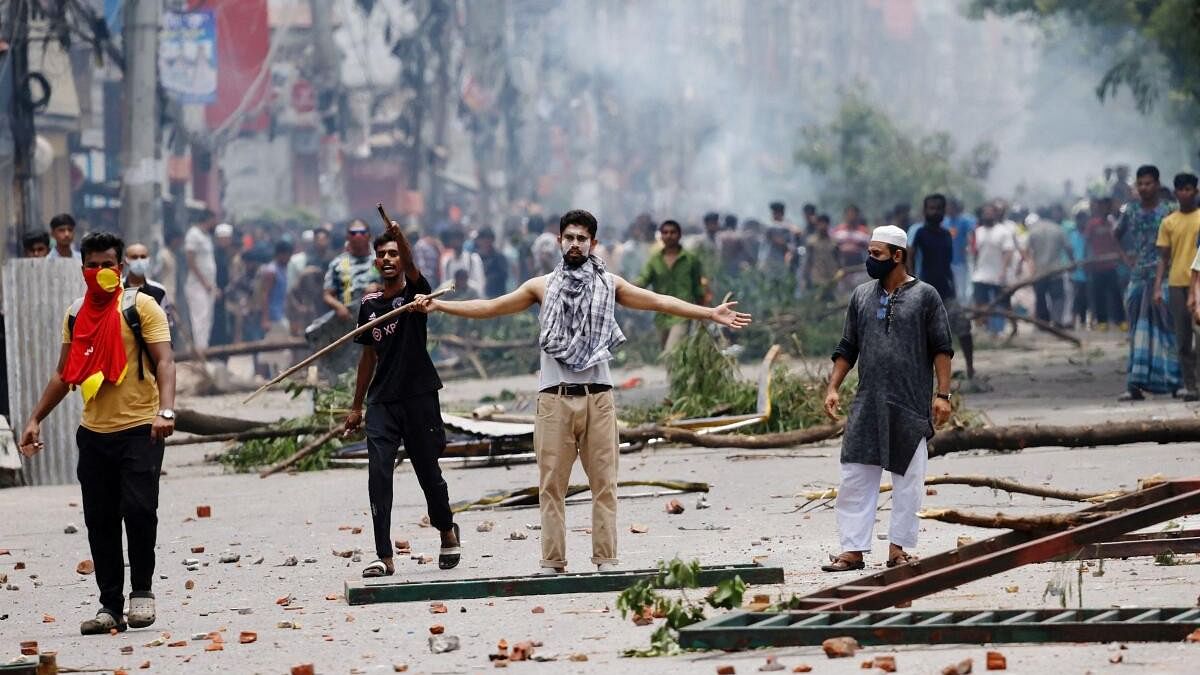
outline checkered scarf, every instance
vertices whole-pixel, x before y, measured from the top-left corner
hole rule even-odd
[[[610,350],[624,343],[626,338],[615,320],[615,285],[607,273],[603,261],[594,256],[590,256],[579,268],[569,268],[560,263],[549,277],[541,311],[539,345],[549,355],[557,359],[572,372],[579,372],[612,358]]]

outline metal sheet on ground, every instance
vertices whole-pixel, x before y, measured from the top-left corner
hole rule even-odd
[[[1200,608],[1107,608],[1103,609],[1030,609],[946,611],[862,611],[838,612],[800,611],[751,613],[735,612],[680,629],[679,641],[682,648],[735,650],[768,647],[820,645],[826,638],[846,636],[855,638],[862,645],[1024,643],[1070,642],[1170,642],[1182,640],[1200,624]]]
[[[638,581],[651,578],[659,573],[657,569],[641,569],[604,572],[486,578],[478,579],[453,579],[417,582],[398,582],[386,579],[355,580],[346,582],[344,594],[349,605],[356,605],[390,602],[404,602],[540,595],[610,592],[622,591]],[[699,587],[712,587],[724,580],[738,576],[747,584],[780,584],[784,582],[783,568],[748,564],[734,565],[703,566],[698,577]]]

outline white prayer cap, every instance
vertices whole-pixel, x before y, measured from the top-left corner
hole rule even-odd
[[[872,234],[871,241],[880,242],[898,247],[907,249],[908,245],[908,237],[904,230],[896,226],[891,225],[876,227]]]
[[[215,236],[220,237],[233,237],[233,227],[227,223],[221,223],[216,226],[214,232]]]

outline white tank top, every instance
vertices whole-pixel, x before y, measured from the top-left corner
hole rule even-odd
[[[600,384],[613,386],[609,363],[605,361],[590,368],[578,372],[572,371],[564,366],[559,360],[549,355],[544,351],[539,351],[540,357],[540,365],[538,391],[561,384]]]

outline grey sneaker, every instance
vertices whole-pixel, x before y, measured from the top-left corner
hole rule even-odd
[[[108,610],[102,609],[97,612],[96,617],[82,622],[80,628],[82,635],[94,635],[109,634],[114,628],[119,632],[124,632],[127,628],[126,624],[120,621],[111,613]]]
[[[131,595],[129,600],[127,616],[128,625],[133,628],[143,628],[151,625],[156,621],[155,604],[154,598],[152,594],[146,593],[147,594]]]

